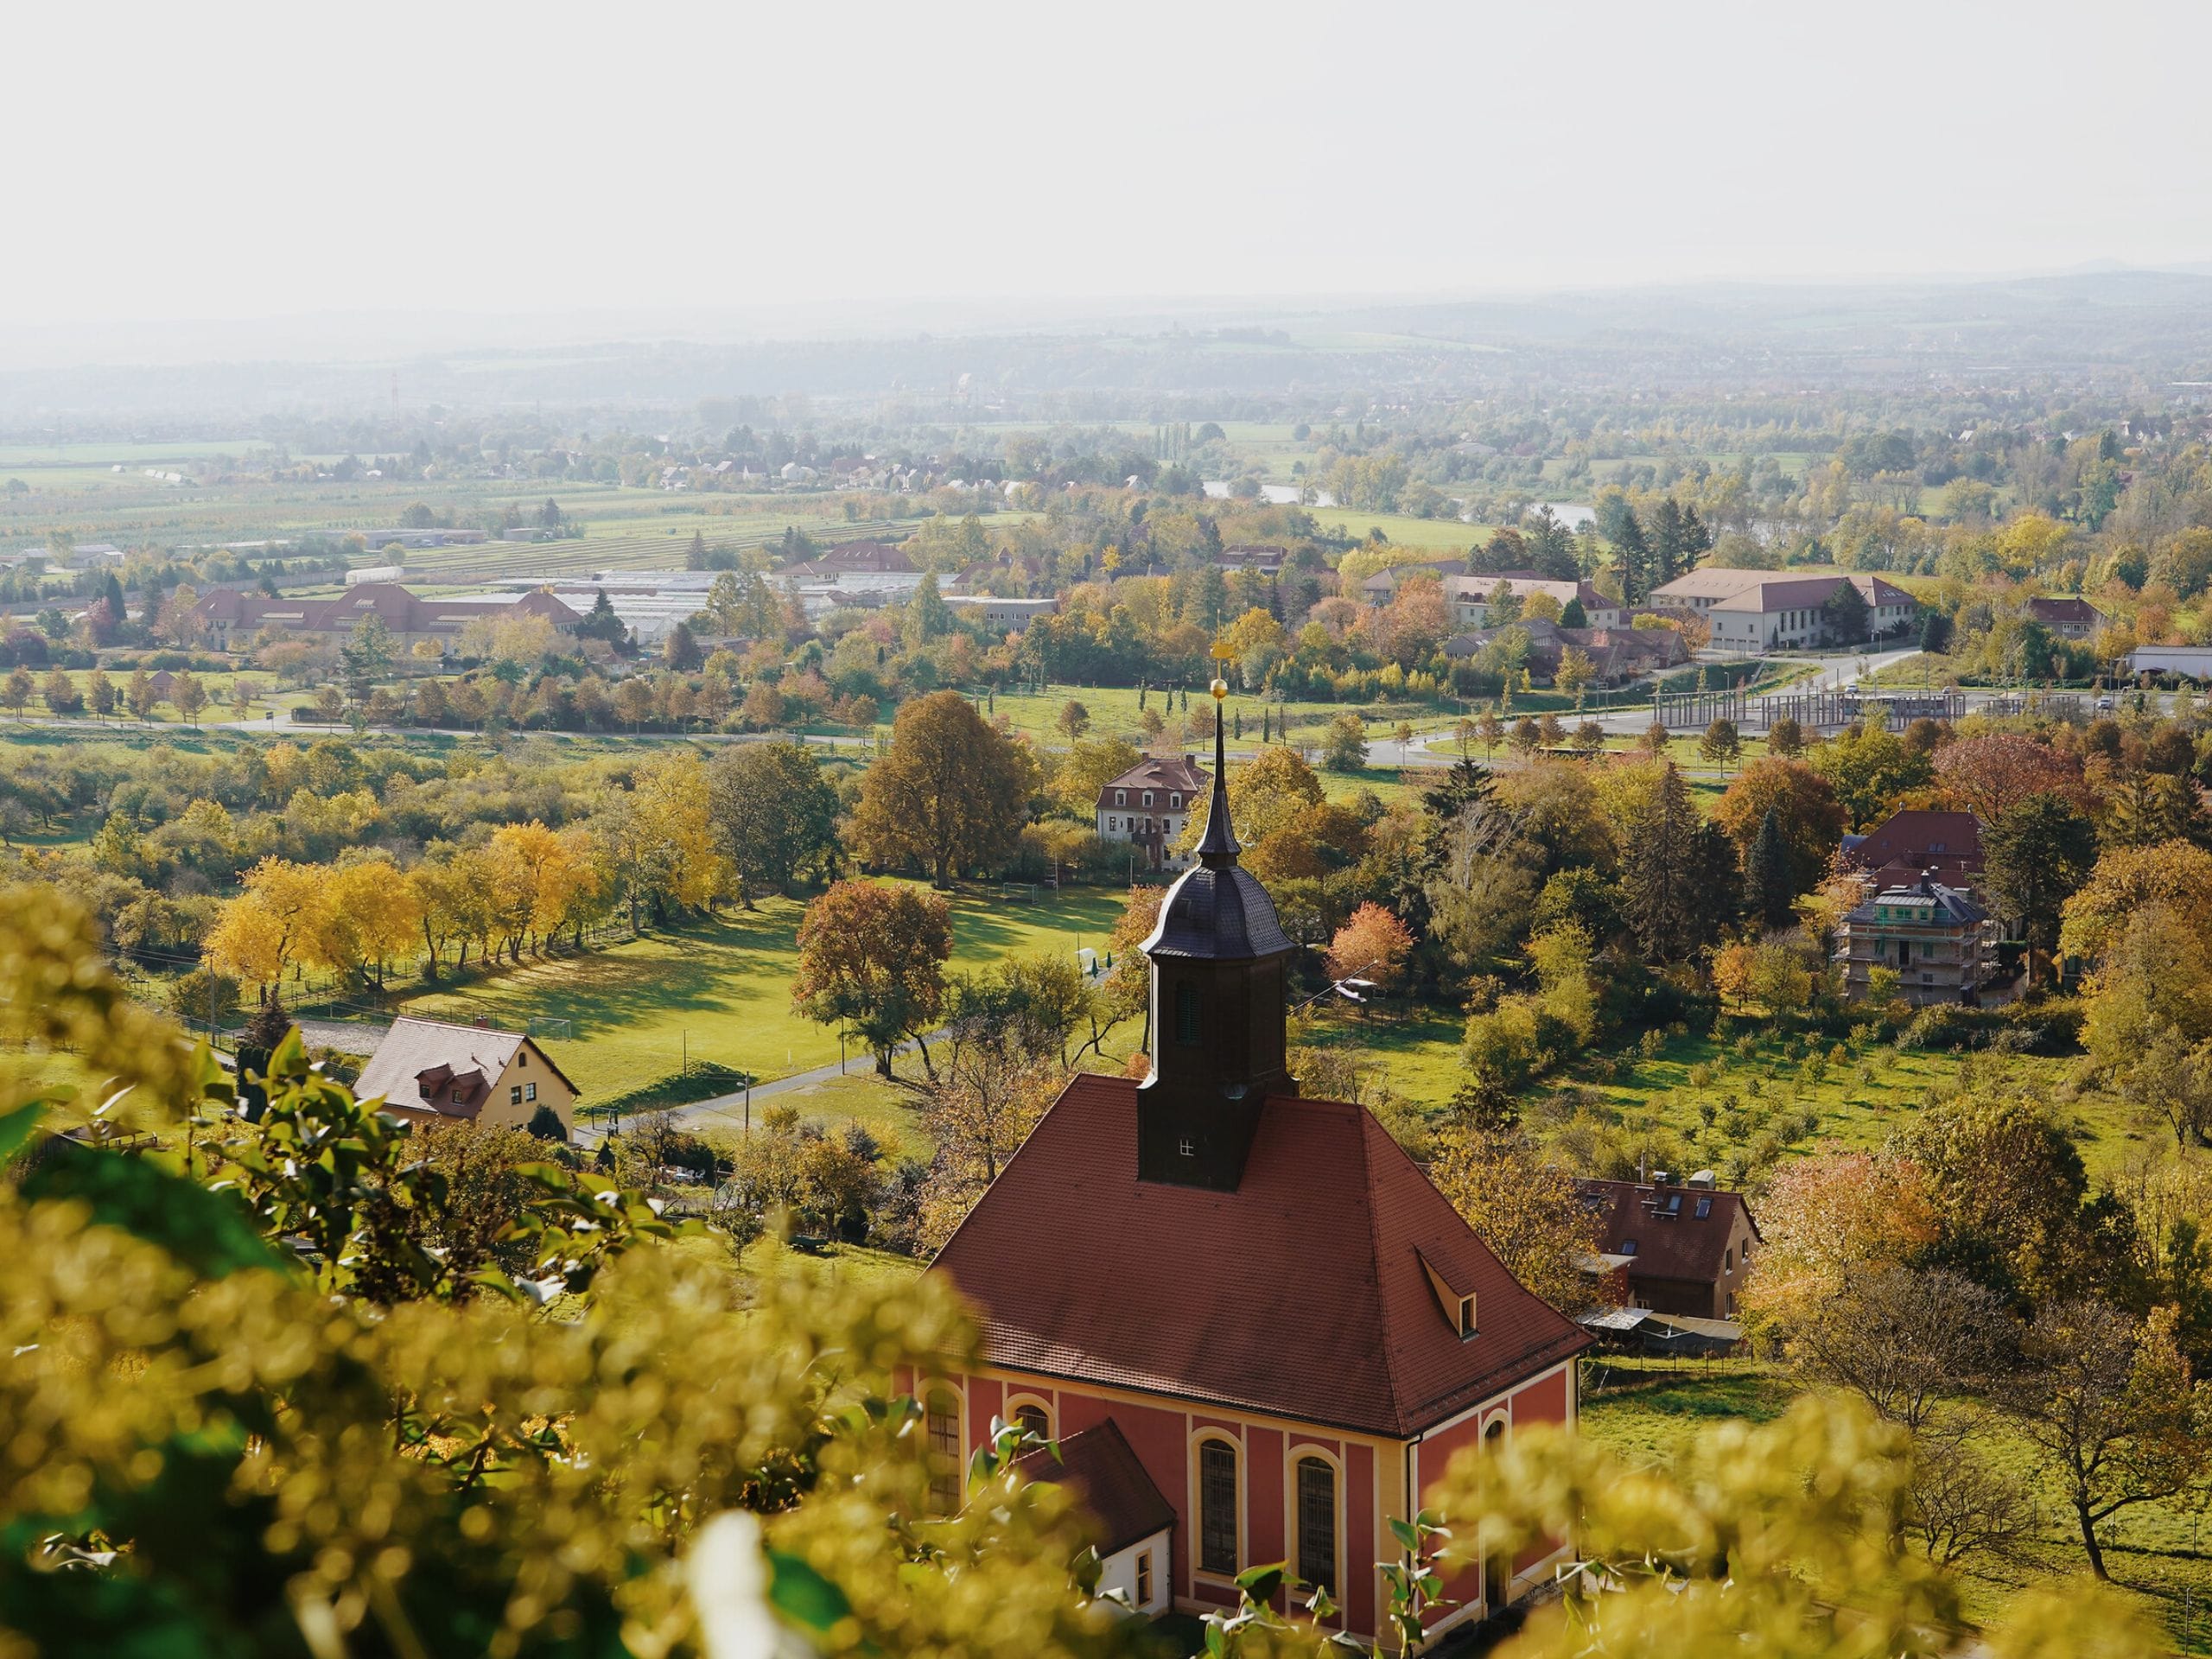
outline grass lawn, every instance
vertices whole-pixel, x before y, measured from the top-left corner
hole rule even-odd
[[[835,1062],[840,1058],[836,1033],[793,1014],[788,1002],[802,904],[781,899],[587,954],[531,963],[406,1000],[404,1012],[461,1021],[480,1017],[512,1029],[526,1029],[532,1020],[568,1019],[569,1035],[540,1039],[589,1103],[681,1071],[686,1055],[771,1078]],[[1073,951],[1080,942],[1101,944],[1122,906],[1119,890],[1065,888],[1025,905],[966,891],[953,897],[954,970],[973,970],[1010,957]]]
[[[1134,688],[1052,685],[1040,695],[1000,691],[986,699],[986,713],[1007,719],[1013,728],[1052,748],[1065,747],[1067,740],[1057,723],[1067,702],[1080,702],[1090,718],[1085,737],[1121,736],[1145,748],[1137,693]],[[1441,705],[1423,700],[1352,703],[1306,700],[1286,701],[1277,711],[1287,718],[1293,735],[1318,742],[1323,728],[1341,715],[1352,712],[1371,724],[1394,728],[1402,720],[1425,726],[1443,717]],[[1186,721],[1198,717],[1209,698],[1202,689],[1192,688],[1187,714],[1179,691],[1170,704],[1169,693],[1155,687],[1146,695],[1145,708],[1159,713],[1173,734]],[[1257,697],[1239,695],[1228,700],[1231,746],[1258,746],[1262,705]],[[1185,739],[1182,747],[1192,752],[1211,747],[1211,737]],[[1157,747],[1170,751],[1174,746],[1165,734]]]
[[[1495,532],[1492,526],[1465,524],[1452,518],[1428,519],[1343,507],[1316,507],[1306,510],[1322,527],[1344,531],[1357,539],[1365,539],[1371,530],[1379,528],[1390,543],[1413,550],[1448,550],[1462,553],[1485,543]]]

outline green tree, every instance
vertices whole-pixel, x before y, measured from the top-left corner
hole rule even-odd
[[[835,866],[838,852],[836,795],[810,749],[801,744],[777,741],[731,746],[715,757],[706,768],[713,828],[725,856],[738,876],[741,899],[749,908],[758,893],[786,889],[801,876],[824,872]]]
[[[1676,767],[1665,762],[1658,788],[1630,816],[1621,842],[1621,876],[1624,916],[1647,959],[1662,962],[1683,960],[1707,944],[1732,914],[1738,887],[1735,851],[1723,831],[1700,817]]]
[[[1770,805],[1761,818],[1758,830],[1745,856],[1747,907],[1768,929],[1787,927],[1792,918],[1794,902],[1799,892],[1789,848],[1782,833],[1779,811]]]
[[[1853,581],[1842,580],[1821,607],[1822,632],[1828,644],[1839,645],[1854,645],[1865,642],[1868,636],[1871,612],[1866,598]]]
[[[1367,760],[1367,743],[1364,724],[1357,715],[1348,713],[1336,717],[1325,730],[1322,746],[1322,764],[1326,770],[1351,772],[1363,768]]]
[[[1983,830],[1981,886],[1994,908],[2019,925],[2029,949],[2028,972],[2032,982],[2037,953],[2048,957],[2056,948],[2064,904],[2087,880],[2096,862],[2096,834],[2091,823],[2063,797],[2046,792],[2031,794],[2005,810]]]
[[[1717,765],[1725,770],[1735,761],[1742,752],[1742,741],[1735,722],[1722,716],[1711,722],[1700,740],[1699,754],[1709,764]]]
[[[910,648],[924,645],[952,632],[952,620],[950,608],[941,596],[935,572],[925,572],[908,602],[903,621],[903,634]]]

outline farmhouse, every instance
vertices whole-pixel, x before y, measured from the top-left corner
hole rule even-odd
[[[1716,1189],[1711,1171],[1700,1171],[1681,1185],[1659,1172],[1650,1182],[1585,1179],[1576,1183],[1577,1194],[1599,1224],[1600,1259],[1627,1306],[1708,1319],[1734,1319],[1759,1232],[1741,1195]]]
[[[2070,640],[2088,640],[2107,625],[2107,616],[2084,598],[2037,596],[2028,600],[2026,609],[2029,619],[2040,624],[2053,635]]]
[[[1168,852],[1208,785],[1207,774],[1196,766],[1195,756],[1187,754],[1179,757],[1147,757],[1137,766],[1109,782],[1101,790],[1095,812],[1096,832],[1102,840],[1130,843],[1144,852],[1149,869],[1188,865],[1188,855],[1179,858]]]
[[[391,582],[368,582],[352,587],[336,599],[281,598],[226,588],[209,592],[194,605],[194,613],[216,650],[244,649],[263,631],[333,639],[346,639],[371,614],[381,619],[401,652],[423,638],[439,641],[449,653],[453,641],[471,621],[538,615],[562,629],[573,627],[582,616],[557,597],[546,592],[428,599]]]
[[[1334,1628],[1370,1637],[1388,1618],[1382,1567],[1399,1554],[1387,1521],[1410,1515],[1457,1452],[1503,1446],[1522,1424],[1573,1421],[1578,1407],[1574,1361],[1590,1338],[1516,1281],[1382,1127],[1360,1105],[1304,1097],[1286,1070],[1286,963],[1294,951],[1264,887],[1238,864],[1218,732],[1211,808],[1198,862],[1168,892],[1150,938],[1153,1070],[1144,1081],[1088,1074],[1073,1079],[931,1264],[978,1310],[985,1358],[906,1378],[922,1402],[941,1510],[960,1503],[960,1470],[997,1420],[1020,1421],[1063,1440],[1111,1425],[1152,1491],[1096,1517],[1106,1542],[1135,1552],[1127,1569],[1178,1609],[1195,1612],[1235,1606],[1238,1572],[1274,1560],[1335,1593]],[[1455,1573],[1446,1591],[1459,1605],[1432,1632],[1482,1618],[1542,1582],[1563,1548],[1546,1541]]]
[[[384,1097],[385,1111],[413,1122],[465,1122],[486,1128],[526,1128],[541,1109],[551,1109],[566,1133],[573,1131],[576,1089],[531,1038],[521,1033],[404,1016],[396,1019],[353,1086],[359,1098]]]
[[[1744,652],[1811,648],[1832,642],[1824,606],[1847,582],[1857,588],[1866,605],[1869,636],[1878,639],[1903,632],[1918,613],[1917,602],[1905,591],[1876,576],[1805,569],[1780,572],[1713,567],[1695,569],[1654,589],[1650,598],[1657,609],[1705,616],[1711,625],[1713,647]]]

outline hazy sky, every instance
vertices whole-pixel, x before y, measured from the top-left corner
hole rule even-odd
[[[2047,270],[2104,258],[2149,264],[2212,261],[2212,137],[2199,82],[2212,41],[2212,7],[2194,3],[1509,4],[838,4],[243,6],[18,8],[8,21],[0,149],[9,158],[0,320],[13,327],[118,318],[242,318],[340,310],[543,312],[965,298],[1455,293],[1714,276],[1752,278]]]

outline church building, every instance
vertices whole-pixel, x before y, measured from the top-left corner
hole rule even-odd
[[[1589,1339],[1512,1278],[1384,1128],[1360,1105],[1303,1097],[1285,1065],[1289,940],[1261,882],[1238,865],[1218,722],[1210,816],[1197,863],[1171,887],[1144,950],[1151,963],[1152,1068],[1145,1079],[1077,1076],[928,1269],[953,1281],[980,1319],[986,1358],[969,1372],[916,1379],[946,1510],[958,1504],[960,1473],[997,1418],[1067,1442],[1084,1436],[1087,1460],[1111,1471],[1109,1495],[1090,1493],[1081,1470],[1067,1471],[1109,1533],[1106,1581],[1128,1586],[1138,1607],[1198,1612],[1236,1605],[1238,1572],[1277,1560],[1333,1592],[1344,1630],[1374,1637],[1389,1607],[1379,1565],[1399,1556],[1387,1522],[1412,1516],[1455,1453],[1497,1446],[1527,1422],[1572,1422],[1577,1409],[1575,1359]],[[1541,1548],[1461,1572],[1448,1591],[1459,1604],[1433,1632],[1491,1612],[1541,1580],[1560,1552]]]

